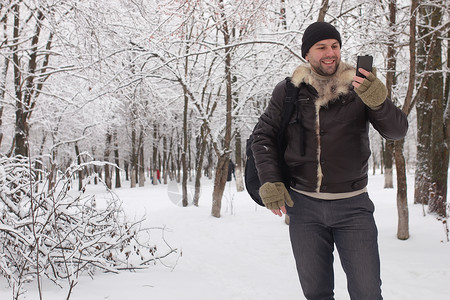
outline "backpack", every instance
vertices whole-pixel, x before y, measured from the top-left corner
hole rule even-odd
[[[278,135],[277,142],[279,158],[278,158],[283,178],[283,182],[288,190],[290,186],[290,178],[287,165],[284,160],[284,154],[287,144],[285,137],[285,132],[290,119],[294,110],[297,106],[297,99],[299,91],[299,88],[293,85],[289,77],[284,80],[286,80],[286,96],[284,100],[283,113],[280,126],[280,131]],[[259,194],[259,188],[261,187],[261,183],[259,179],[251,147],[254,139],[254,132],[258,124],[257,124],[247,140],[246,145],[246,155],[247,157],[245,167],[245,173],[244,177],[246,190],[254,201],[261,206],[265,206]],[[301,154],[304,155],[304,147],[302,142],[301,147]],[[301,122],[298,118],[296,121]],[[299,119],[300,114],[297,114]],[[301,135],[301,140],[303,139]]]

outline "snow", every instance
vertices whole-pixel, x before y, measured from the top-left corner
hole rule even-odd
[[[227,184],[222,205],[222,218],[215,218],[210,215],[211,207],[212,182],[204,180],[199,207],[191,206],[184,208],[174,204],[181,196],[175,184],[152,186],[148,180],[145,187],[131,189],[123,188],[116,190],[130,219],[138,219],[146,214],[146,226],[155,227],[152,238],[159,243],[158,251],[164,251],[163,237],[173,247],[178,248],[178,254],[173,254],[148,269],[131,272],[125,271],[119,274],[108,274],[98,273],[92,278],[86,275],[81,277],[70,298],[74,300],[83,299],[126,299],[243,300],[304,299],[298,281],[288,235],[288,226],[284,224],[284,220],[255,205],[245,192],[237,193],[234,180]],[[406,241],[401,241],[396,238],[397,222],[396,189],[383,189],[384,179],[383,174],[370,175],[369,184],[369,193],[376,207],[375,217],[378,224],[384,299],[425,299],[442,300],[450,298],[450,243],[446,242],[443,224],[431,215],[423,216],[423,206],[412,204],[414,184],[412,173],[408,178],[408,195],[410,223],[410,238]],[[62,281],[63,289],[44,279],[43,295],[45,300],[66,299],[67,287]],[[346,281],[337,254],[335,263],[336,277],[336,299],[349,299],[346,289]],[[0,278],[0,299],[12,299],[11,292],[4,278]],[[19,299],[38,299],[36,283],[27,286],[27,292]],[[103,192],[92,186],[90,191],[95,192],[100,204]],[[164,232],[156,228],[165,228]]]

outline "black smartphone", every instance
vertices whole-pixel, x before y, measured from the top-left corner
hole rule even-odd
[[[364,78],[366,77],[358,71],[360,67],[370,72],[372,71],[373,57],[369,55],[365,55],[363,56],[357,56],[357,57],[356,76],[358,76]]]

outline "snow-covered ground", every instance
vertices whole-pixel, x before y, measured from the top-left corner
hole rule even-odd
[[[148,181],[144,188],[123,188],[115,190],[121,199],[130,219],[138,218],[146,214],[146,224],[151,227],[165,227],[164,238],[172,247],[178,248],[178,254],[173,254],[164,260],[146,270],[116,274],[98,274],[92,279],[87,276],[81,277],[70,298],[74,300],[83,299],[138,300],[142,299],[225,300],[294,300],[303,299],[295,268],[288,235],[288,226],[284,224],[284,218],[276,217],[264,208],[257,207],[245,192],[236,193],[235,182],[227,183],[222,206],[222,218],[215,218],[210,216],[211,206],[212,182],[204,181],[199,207],[190,206],[185,208],[173,204],[181,197],[176,184],[152,186]],[[396,238],[397,222],[396,189],[383,189],[384,177],[380,174],[369,177],[369,193],[376,206],[375,216],[378,224],[384,298],[395,300],[445,300],[450,299],[450,243],[446,242],[444,227],[433,215],[424,216],[422,207],[412,204],[414,183],[412,174],[408,179],[410,227],[410,239],[402,242]],[[337,256],[335,263],[336,277],[336,299],[349,299],[346,289],[346,280]],[[49,282],[44,282],[44,300],[66,300],[67,289],[62,289]],[[11,292],[5,280],[0,278],[0,299],[12,299]],[[27,287],[27,291],[20,299],[39,299],[34,284]],[[155,230],[153,237],[163,253],[162,230]]]

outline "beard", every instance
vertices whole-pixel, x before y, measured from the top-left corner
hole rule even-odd
[[[319,61],[314,61],[310,60],[309,62],[312,69],[318,74],[322,76],[331,76],[335,74],[337,70],[340,63],[340,59],[337,57],[326,57],[328,58],[324,58]],[[323,61],[327,61],[325,60],[334,60],[334,63],[329,65],[323,63]]]

